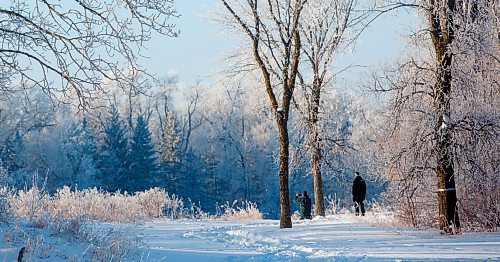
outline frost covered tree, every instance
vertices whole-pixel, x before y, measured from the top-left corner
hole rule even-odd
[[[151,187],[157,178],[158,172],[157,153],[153,144],[147,122],[141,114],[137,118],[130,141],[130,147],[127,156],[127,163],[128,167],[127,174],[125,181],[126,186],[122,189],[132,192],[142,191]]]
[[[324,143],[326,139],[331,139],[330,134],[326,135],[320,127],[321,113],[329,114],[322,105],[322,95],[333,79],[332,66],[339,49],[344,49],[356,38],[366,12],[355,12],[357,1],[351,0],[337,1],[325,0],[307,1],[299,25],[302,42],[302,47],[304,60],[300,67],[299,82],[302,89],[299,96],[297,96],[295,104],[305,121],[308,130],[308,137],[307,142],[311,160],[310,171],[313,177],[315,215],[321,216],[325,215],[322,172]]]
[[[128,143],[126,130],[123,126],[121,118],[117,108],[112,104],[107,113],[107,116],[103,124],[103,135],[99,155],[98,163],[100,170],[100,182],[105,189],[113,191],[120,189],[124,184],[128,168],[127,165]]]
[[[173,193],[177,193],[179,173],[181,160],[182,156],[181,152],[182,140],[182,136],[179,129],[179,124],[175,114],[172,110],[167,110],[165,113],[165,117],[163,125],[161,125],[159,141],[159,147],[158,151],[160,159],[159,160],[162,169],[160,179],[162,182],[163,186]]]
[[[8,136],[6,140],[0,148],[0,160],[5,168],[6,168],[8,172],[15,172],[23,167],[23,159],[19,156],[23,150],[24,142],[20,130],[15,130],[14,135]]]
[[[171,17],[176,15],[173,5],[173,0],[154,0],[148,1],[130,0],[126,1],[116,0],[95,1],[91,0],[76,0],[57,2],[35,0],[37,1],[3,1],[0,5],[0,35],[3,40],[0,44],[0,61],[2,84],[1,92],[10,92],[17,89],[26,89],[37,88],[42,90],[55,101],[61,101],[64,97],[75,98],[79,107],[85,107],[102,89],[103,80],[116,81],[126,86],[134,72],[145,72],[137,62],[140,52],[146,41],[150,40],[154,33],[173,37],[177,35],[173,25],[168,22]]]
[[[39,170],[42,174],[47,169],[39,167],[37,159],[40,158],[33,154],[31,140],[35,134],[45,129],[53,127],[56,124],[54,107],[45,95],[40,94],[40,92],[34,92],[27,94],[13,93],[0,97],[0,139],[6,143],[1,146],[6,154],[4,156],[6,163],[4,168],[9,168],[9,173],[12,177],[13,186],[23,186],[26,181],[30,181],[34,171]]]
[[[273,157],[276,152],[277,142],[270,139],[273,121],[272,117],[266,116],[267,106],[266,96],[262,99],[254,89],[254,84],[245,83],[237,81],[225,81],[210,87],[208,91],[203,95],[204,98],[199,107],[203,113],[203,121],[201,126],[193,135],[193,141],[197,153],[210,167],[199,174],[207,187],[203,189],[210,197],[220,203],[237,200],[257,202],[260,209],[275,217],[277,213],[275,209],[273,198],[278,199],[277,183],[271,183],[276,168],[268,168],[274,165]]]
[[[248,46],[247,53],[253,56],[255,68],[261,72],[263,88],[267,94],[275,117],[275,121],[279,136],[280,146],[279,167],[280,189],[280,228],[292,228],[290,209],[289,178],[289,142],[288,123],[290,112],[290,106],[296,84],[301,50],[301,39],[299,31],[300,17],[307,0],[261,1],[256,0],[242,1],[237,0],[233,1],[220,0],[229,14],[228,23],[246,35]]]
[[[494,148],[499,145],[499,130],[498,85],[499,51],[497,46],[498,32],[495,26],[499,22],[491,2],[440,0],[429,0],[422,4],[424,34],[415,34],[412,40],[413,52],[407,57],[397,63],[397,67],[387,71],[374,87],[389,94],[391,110],[380,130],[389,135],[383,151],[389,163],[388,172],[393,181],[392,189],[403,198],[397,198],[405,209],[404,216],[415,225],[420,225],[425,214],[438,214],[428,220],[437,221],[439,229],[447,233],[459,233],[463,223],[458,216],[459,210],[464,210],[471,224],[491,227],[499,221],[491,222],[492,214],[499,214],[498,208],[491,204],[500,196],[479,185],[487,183],[489,188],[495,189],[499,188],[497,166],[498,154]],[[478,199],[489,208],[482,210],[477,208]],[[431,199],[437,196],[437,205],[429,205]],[[480,197],[478,192],[487,193],[487,198]],[[468,199],[471,195],[476,196],[474,203]],[[488,218],[489,222],[481,221],[479,217]]]
[[[160,150],[163,161],[169,166],[173,166],[180,161],[179,150],[180,152],[181,138],[180,133],[178,129],[178,123],[175,116],[174,112],[170,111],[166,115],[165,123],[162,129],[160,144]]]
[[[428,12],[429,26],[431,37],[436,55],[435,59],[438,64],[436,75],[436,82],[433,88],[435,115],[436,122],[434,136],[436,141],[435,150],[437,161],[436,172],[438,183],[439,228],[449,233],[454,228],[460,232],[460,224],[456,206],[457,202],[454,168],[451,133],[449,126],[451,114],[451,93],[453,77],[452,72],[453,53],[452,48],[456,27],[454,20],[456,19],[456,0],[428,0]]]

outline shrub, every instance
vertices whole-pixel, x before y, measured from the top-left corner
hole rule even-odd
[[[130,195],[126,192],[119,192],[111,193],[93,188],[81,190],[71,190],[68,186],[60,187],[53,196],[34,185],[30,190],[19,190],[16,194],[7,194],[10,211],[18,217],[22,218],[39,227],[50,226],[56,233],[64,233],[77,234],[81,226],[91,220],[110,222],[132,223],[142,220],[163,217],[171,219],[189,218],[194,219],[210,219],[215,218],[204,211],[189,200],[190,207],[186,208],[182,199],[175,195],[169,195],[164,189],[156,188]],[[263,217],[256,204],[248,201],[241,202],[241,206],[237,205],[238,201],[234,201],[231,205],[227,203],[218,207],[218,211],[215,217],[227,220],[259,219]]]
[[[46,227],[46,220],[48,213],[48,209],[50,202],[50,197],[47,192],[35,185],[31,189],[27,190],[21,190],[16,193],[18,194],[11,195],[8,201],[10,211],[18,217],[25,218],[31,223],[39,227]]]
[[[339,213],[340,209],[340,200],[338,199],[336,194],[332,195],[328,195],[325,200],[326,200],[327,204],[327,209],[326,207],[325,213],[328,215],[334,215]]]
[[[262,219],[263,215],[258,209],[256,204],[251,202],[247,200],[242,202],[242,206],[236,206],[238,201],[236,200],[230,205],[228,201],[227,203],[218,207],[218,217],[225,220],[249,220]]]
[[[109,229],[111,230],[89,234],[84,239],[89,245],[84,254],[83,255],[83,259],[91,261],[124,261],[126,256],[131,255],[137,247],[140,241],[140,238],[130,234],[130,230],[123,229],[119,230]]]

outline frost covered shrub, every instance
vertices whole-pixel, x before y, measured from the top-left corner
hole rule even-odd
[[[68,218],[72,218],[84,216],[89,216],[91,212],[92,204],[88,204],[94,201],[87,201],[89,200],[86,196],[86,192],[84,192],[88,190],[78,191],[79,190],[72,191],[67,185],[62,188],[57,190],[55,194],[51,199],[49,207],[52,214],[63,217]]]
[[[12,215],[9,209],[9,198],[11,197],[12,193],[7,187],[4,187],[0,188],[0,222],[6,222],[10,220],[12,216]]]
[[[338,199],[336,194],[332,195],[328,195],[325,200],[326,200],[327,203],[327,207],[325,211],[327,215],[334,215],[339,213],[340,209],[340,200]]]
[[[35,186],[29,190],[22,190],[9,198],[10,211],[18,217],[23,218],[40,227],[49,227],[58,233],[77,234],[83,225],[91,220],[107,222],[136,222],[141,220],[162,217],[173,219],[187,218],[196,219],[212,219],[213,217],[191,202],[190,208],[186,208],[182,199],[175,195],[169,195],[164,189],[154,188],[131,195],[119,192],[111,193],[94,188],[81,190],[72,190],[66,186],[59,188],[53,196]],[[237,200],[231,204],[227,203],[219,207],[216,217],[228,220],[262,219],[263,215],[254,203],[248,201],[242,202],[242,206],[236,206]]]
[[[218,217],[225,220],[251,220],[262,219],[263,215],[258,208],[256,204],[249,201],[242,202],[242,206],[236,206],[238,201],[236,200],[230,205],[228,201],[227,203],[218,207]]]
[[[182,217],[184,213],[184,205],[181,199],[174,195],[170,196],[163,189],[155,188],[133,195],[119,192],[111,193],[94,188],[81,190],[72,190],[66,186],[57,190],[53,196],[49,196],[49,194],[35,186],[28,190],[22,190],[9,198],[10,209],[16,216],[27,219],[43,227],[47,223],[54,222],[61,223],[65,218],[69,224],[62,225],[58,225],[56,232],[61,227],[71,228],[71,224],[78,224],[84,220],[90,219],[108,222],[134,222],[145,219],[153,218],[157,218],[165,214],[174,219]],[[74,220],[72,223],[68,220]]]
[[[59,212],[54,214],[50,214],[46,223],[48,228],[57,234],[64,235],[70,235],[77,236],[81,235],[82,230],[84,230],[85,226],[89,224],[89,219],[85,216],[77,217],[79,216],[71,217],[65,217],[64,212]]]
[[[167,199],[170,200],[168,196],[164,189],[156,188],[152,188],[152,189],[142,192],[137,193],[136,196],[138,204],[140,205],[145,216],[152,218],[157,218],[161,216],[163,212],[163,208],[167,203]]]
[[[91,234],[89,234],[84,240],[88,242],[89,246],[83,256],[84,259],[90,261],[124,261],[125,257],[135,250],[140,242],[140,238],[127,233],[127,230],[118,231],[111,229],[110,231]]]
[[[18,217],[25,218],[31,223],[40,227],[45,227],[48,214],[48,208],[50,204],[50,197],[48,193],[44,190],[35,185],[31,189],[27,190],[21,190],[17,192],[17,194],[11,196],[8,201],[11,212]]]
[[[206,212],[202,210],[200,206],[192,202],[191,199],[188,199],[191,207],[184,209],[185,214],[184,215],[188,218],[192,219],[207,220],[213,219],[213,216]]]
[[[183,199],[175,195],[169,196],[167,192],[165,200],[162,207],[163,216],[164,216],[171,219],[177,219],[182,217],[185,216],[186,212],[184,206]]]
[[[133,195],[129,195],[125,192],[123,193],[119,192],[111,193],[103,191],[98,191],[91,195],[87,195],[87,200],[92,200],[93,205],[92,208],[92,218],[96,220],[108,222],[134,222],[146,218],[141,211],[142,209]]]

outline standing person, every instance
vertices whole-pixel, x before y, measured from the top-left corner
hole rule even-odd
[[[360,210],[361,208],[361,215],[364,216],[365,214],[364,202],[366,195],[366,184],[362,177],[360,175],[358,171],[355,171],[355,176],[352,187],[352,192],[353,200],[355,208],[355,216],[359,216]]]
[[[311,215],[312,203],[311,198],[307,195],[307,191],[304,191],[302,194],[298,193],[295,195],[295,199],[294,201],[295,203],[299,203],[299,210],[294,212],[294,214],[297,218],[301,220],[306,218],[307,219],[311,219]]]

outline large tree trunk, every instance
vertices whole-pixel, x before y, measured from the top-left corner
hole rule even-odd
[[[280,181],[280,228],[291,228],[292,226],[290,210],[289,179],[289,139],[288,134],[287,119],[283,117],[282,113],[278,112],[279,114],[277,122],[279,133],[280,155],[279,177]]]
[[[439,220],[438,221],[439,229],[447,233],[455,233],[460,231],[460,224],[457,210],[456,209],[457,200],[454,174],[453,155],[451,144],[451,133],[449,120],[451,116],[450,100],[452,79],[451,67],[453,58],[453,54],[450,49],[454,38],[454,28],[453,17],[455,9],[455,0],[430,0],[429,17],[430,31],[436,55],[436,59],[439,64],[437,75],[437,81],[434,87],[436,116],[436,154],[437,164],[436,169],[438,192]]]
[[[442,67],[439,71],[438,76],[438,82],[436,86],[436,108],[438,113],[437,118],[439,128],[436,132],[436,141],[437,165],[436,169],[438,192],[439,219],[438,223],[439,229],[447,233],[454,233],[460,231],[460,224],[456,204],[457,200],[454,173],[453,154],[451,144],[451,132],[449,124],[450,113],[450,103],[449,98],[451,91],[451,80],[452,78],[450,69],[452,58],[452,54],[448,51],[442,59]]]
[[[319,87],[317,83],[313,89],[313,93],[312,97],[310,114],[309,121],[309,132],[310,139],[309,139],[311,154],[311,170],[313,177],[314,194],[315,208],[315,216],[325,216],[324,198],[322,177],[321,168],[322,155],[321,148],[321,143],[319,135],[318,118],[319,107],[320,99],[320,94]]]

